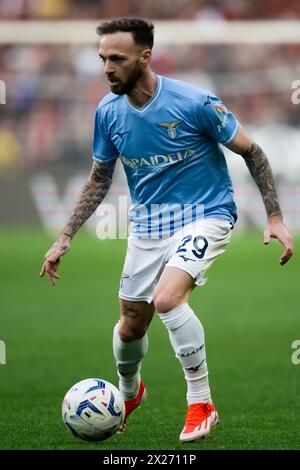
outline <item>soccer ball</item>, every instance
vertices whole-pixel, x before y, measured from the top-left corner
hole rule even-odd
[[[63,420],[66,426],[75,436],[87,441],[101,441],[107,439],[117,432],[124,421],[125,415],[125,404],[120,392],[114,385],[105,380],[97,378],[90,378],[76,383],[67,393],[64,398],[62,405],[62,414]]]

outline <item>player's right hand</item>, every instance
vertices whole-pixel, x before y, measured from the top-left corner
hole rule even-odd
[[[69,250],[71,242],[70,238],[62,235],[53,245],[48,251],[45,255],[45,260],[41,268],[40,277],[43,277],[47,272],[50,283],[54,286],[56,282],[60,277],[57,272],[59,265],[60,261],[60,257],[66,254]]]

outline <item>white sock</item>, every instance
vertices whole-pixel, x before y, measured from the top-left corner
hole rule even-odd
[[[204,331],[201,323],[187,303],[181,305],[164,314],[158,314],[168,330],[170,341],[176,354],[183,368],[185,377],[187,384],[187,401],[189,405],[202,402],[211,402],[211,397],[208,378],[208,373],[206,359],[204,337]]]
[[[140,339],[129,342],[125,342],[120,339],[119,332],[119,321],[114,328],[113,337],[113,349],[119,377],[119,389],[124,399],[127,400],[134,398],[136,396],[139,386],[141,378],[140,374],[141,366],[141,362],[148,349],[148,340],[147,333]]]

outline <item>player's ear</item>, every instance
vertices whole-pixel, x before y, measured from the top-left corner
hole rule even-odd
[[[144,68],[150,64],[152,53],[151,49],[146,49],[142,51],[141,56],[141,66]]]

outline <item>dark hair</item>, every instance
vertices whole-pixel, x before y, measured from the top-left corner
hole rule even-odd
[[[132,17],[123,17],[121,18],[101,23],[96,29],[97,34],[101,36],[103,35],[110,34],[117,32],[131,32],[136,44],[147,47],[152,49],[154,40],[154,25],[149,21],[144,19]]]

